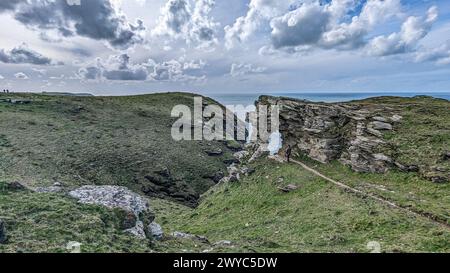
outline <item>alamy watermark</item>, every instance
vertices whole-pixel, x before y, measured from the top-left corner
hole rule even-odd
[[[224,107],[212,104],[204,104],[203,97],[195,97],[193,108],[186,105],[177,105],[172,109],[171,114],[172,118],[178,119],[173,123],[171,133],[173,139],[177,141],[186,140],[197,140],[218,141],[231,140],[251,142],[268,142],[272,134],[279,131],[279,110],[278,106],[274,106],[260,105],[256,106],[230,105]]]

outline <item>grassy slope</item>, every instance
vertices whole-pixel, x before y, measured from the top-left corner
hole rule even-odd
[[[372,105],[382,105],[388,108],[392,109],[403,117],[402,121],[399,125],[395,127],[395,131],[384,134],[384,139],[397,149],[391,156],[406,165],[414,165],[425,166],[425,169],[431,169],[434,167],[440,167],[446,169],[450,174],[450,160],[445,161],[441,159],[443,152],[450,151],[450,101],[428,97],[404,98],[392,97],[380,97],[357,102],[369,108]]]
[[[28,94],[0,94],[0,99],[7,98],[32,99],[32,103],[28,105],[15,105],[0,101],[0,179],[7,181],[22,181],[32,186],[51,184],[55,181],[60,181],[69,186],[88,184],[108,184],[125,185],[137,191],[149,183],[144,177],[162,169],[168,167],[176,184],[174,191],[183,194],[201,194],[214,184],[211,180],[202,177],[225,169],[224,159],[231,157],[231,151],[227,150],[222,143],[212,142],[174,142],[171,137],[171,127],[175,119],[170,117],[170,110],[177,104],[193,105],[193,95],[180,93],[119,97],[79,97],[47,96]],[[220,148],[226,152],[222,157],[208,157],[204,150]]]
[[[72,241],[82,243],[81,250],[85,252],[148,252],[152,251],[147,241],[139,240],[121,231],[121,223],[124,215],[120,211],[112,210],[99,206],[80,205],[73,200],[58,194],[40,194],[21,191],[17,192],[11,191],[6,191],[3,182],[0,182],[0,218],[6,222],[8,239],[8,243],[0,246],[0,252],[69,252],[66,248],[67,244]]]
[[[158,218],[167,230],[180,230],[208,236],[212,241],[226,239],[231,240],[237,244],[235,251],[252,252],[367,252],[367,242],[376,241],[381,243],[383,251],[390,252],[403,251],[408,252],[423,251],[450,252],[450,233],[448,229],[433,223],[426,219],[418,218],[384,206],[374,201],[357,197],[341,190],[321,179],[313,176],[295,165],[283,165],[265,160],[255,163],[257,171],[255,175],[246,178],[239,184],[222,186],[204,200],[200,207],[189,213],[180,208],[172,207],[170,217],[162,214]],[[284,184],[292,183],[300,186],[300,190],[288,194],[280,193],[277,189],[279,176],[284,178]]]
[[[211,182],[202,178],[203,174],[223,167],[222,158],[206,157],[203,150],[222,145],[197,142],[193,145],[168,141],[168,127],[173,123],[167,114],[173,105],[184,101],[188,103],[192,100],[190,95],[183,94],[157,95],[120,98],[75,98],[26,95],[35,101],[30,105],[12,105],[0,102],[0,128],[7,128],[0,132],[0,181],[21,180],[31,185],[49,184],[58,179],[71,186],[88,183],[126,185],[139,190],[145,175],[167,165],[176,176],[188,182],[189,186],[202,192]],[[380,241],[383,251],[427,251],[450,252],[450,234],[448,230],[425,219],[414,217],[386,207],[376,202],[351,195],[293,165],[285,165],[263,160],[253,164],[257,172],[238,184],[221,186],[205,198],[200,207],[194,210],[167,200],[152,199],[151,204],[166,232],[181,231],[208,236],[210,241],[231,240],[237,245],[233,248],[215,248],[214,251],[265,252],[367,252],[367,242]],[[83,251],[112,252],[143,252],[152,250],[165,252],[202,251],[211,247],[197,242],[178,240],[166,240],[150,248],[147,242],[137,241],[119,231],[120,222],[117,213],[93,206],[82,206],[60,195],[0,192],[0,218],[6,218],[10,244],[0,247],[0,251],[65,251],[66,241],[79,241],[87,248]],[[356,174],[336,163],[324,165],[306,161],[326,174],[368,191],[372,191],[401,203],[447,217],[450,205],[448,185],[435,185],[412,174],[393,172],[383,175],[366,175]],[[409,139],[416,145],[415,149],[403,148],[415,159],[418,153],[428,156],[425,136],[427,128],[417,135],[412,124],[402,128],[409,137],[393,136],[387,138],[400,143]],[[277,190],[279,176],[284,178],[284,184],[293,183],[301,186],[298,191],[285,195]],[[448,140],[445,136],[435,143],[432,159],[445,148]],[[410,116],[404,113],[409,124],[429,117],[413,118],[418,108],[410,107]],[[436,129],[436,134],[447,134],[446,128],[427,126]],[[383,191],[372,185],[384,185],[390,191]],[[447,117],[440,107],[440,115]]]

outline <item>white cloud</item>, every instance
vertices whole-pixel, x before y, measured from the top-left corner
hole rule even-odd
[[[22,80],[26,80],[30,78],[26,75],[26,74],[22,72],[17,72],[19,73],[14,74],[14,77],[17,79]]]
[[[281,14],[288,9],[290,5],[296,1],[290,0],[285,0],[281,1],[277,0],[251,0],[249,5],[249,9],[245,16],[237,18],[233,25],[229,25],[224,28],[225,32],[225,39],[226,47],[229,48],[235,47],[236,43],[240,43],[245,41],[260,27],[263,22]]]
[[[160,17],[156,26],[152,31],[152,36],[156,38],[161,37],[168,37],[172,39],[179,39],[184,40],[187,44],[202,48],[209,48],[217,43],[216,30],[218,25],[210,15],[211,12],[215,4],[215,0],[196,0],[193,5],[190,0],[168,0],[166,4],[162,7]]]
[[[28,28],[40,32],[41,38],[47,41],[59,41],[63,38],[79,36],[105,41],[111,46],[118,49],[126,49],[131,47],[144,41],[145,28],[143,22],[138,19],[135,24],[130,23],[118,4],[118,0],[82,0],[78,1],[56,0],[35,0],[23,1],[17,0],[11,1],[1,1],[0,8],[0,12],[12,13],[15,20],[26,26]]]
[[[204,75],[199,76],[189,74],[193,71],[202,69],[206,64],[202,61],[192,61],[184,62],[183,58],[179,60],[172,60],[159,63],[151,59],[146,62],[134,64],[130,62],[130,57],[126,54],[117,55],[111,56],[105,61],[99,58],[96,59],[95,64],[83,67],[79,70],[78,74],[82,79],[99,81],[103,80],[114,81],[164,81],[168,82],[191,81],[202,81],[206,79]]]
[[[448,42],[438,47],[434,48],[422,48],[416,52],[415,60],[418,62],[433,62],[439,65],[446,65],[450,64],[450,41],[448,41]]]
[[[393,33],[387,36],[379,36],[370,41],[367,47],[367,50],[370,55],[379,56],[385,56],[399,54],[409,52],[414,50],[418,42],[426,36],[431,29],[433,23],[437,20],[438,16],[437,7],[433,6],[428,11],[427,16],[423,17],[416,17],[414,16],[408,17],[402,26],[400,32]]]
[[[29,48],[27,44],[23,44],[10,50],[0,49],[0,62],[6,63],[17,64],[27,64],[44,65],[48,65],[55,64],[55,62],[39,53]]]
[[[233,63],[231,66],[230,75],[233,77],[239,77],[251,74],[257,74],[265,72],[267,69],[268,68],[262,67],[256,67],[252,64],[248,64],[240,63],[239,64]]]

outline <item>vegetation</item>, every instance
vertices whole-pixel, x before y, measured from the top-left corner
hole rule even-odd
[[[167,230],[181,230],[196,234],[206,235],[212,242],[220,240],[231,240],[236,246],[232,251],[251,252],[368,252],[367,243],[374,241],[379,242],[383,252],[450,252],[450,230],[427,219],[406,214],[402,211],[396,210],[369,199],[364,199],[343,191],[335,186],[305,171],[294,164],[280,164],[266,159],[253,164],[257,171],[254,175],[244,178],[241,183],[222,185],[211,192],[196,210],[187,211],[172,207],[170,215],[159,213],[159,220]],[[277,186],[292,184],[299,186],[298,190],[287,194],[279,191]]]
[[[89,184],[126,186],[138,192],[144,188],[159,189],[161,194],[149,193],[190,205],[195,205],[196,197],[205,191],[215,183],[209,178],[219,171],[225,171],[226,167],[223,161],[232,157],[232,150],[228,149],[225,143],[200,141],[173,141],[171,135],[171,127],[175,120],[170,114],[173,106],[180,104],[193,105],[193,94],[177,93],[119,97],[85,97],[51,96],[32,94],[0,94],[0,179],[7,181],[20,181],[30,186],[50,185],[57,181],[63,182],[66,187]],[[170,170],[170,179],[157,179],[160,185],[155,185],[149,179],[154,173],[166,169]],[[1,99],[30,100],[30,104],[11,104]],[[205,150],[222,150],[225,154],[215,157],[206,155]],[[204,98],[205,103],[213,103],[211,99]]]
[[[248,165],[256,171],[239,182],[216,185],[211,179],[212,175],[227,169],[223,161],[232,158],[232,154],[240,145],[235,142],[174,142],[170,135],[170,128],[174,121],[169,112],[177,104],[193,104],[193,94],[173,93],[127,97],[76,97],[27,94],[0,94],[0,219],[6,223],[8,242],[0,246],[0,252],[67,252],[67,243],[73,241],[82,243],[82,252],[369,252],[368,243],[379,242],[383,252],[450,252],[450,228],[432,220],[389,207],[377,201],[349,193],[293,164],[282,164],[265,158]],[[448,161],[441,160],[441,154],[450,147],[448,102],[426,98],[414,99],[378,98],[357,102],[369,106],[375,103],[391,107],[402,105],[399,115],[403,116],[403,122],[384,137],[395,149],[392,155],[406,164],[424,164],[430,168],[450,168]],[[442,222],[450,222],[450,184],[433,184],[415,172],[391,171],[385,174],[358,174],[337,162],[321,164],[306,158],[299,159],[330,177],[366,192],[375,194],[417,212],[431,215]],[[162,225],[166,235],[162,241],[151,243],[147,240],[139,240],[122,231],[123,212],[97,206],[83,205],[61,193],[38,193],[31,191],[15,191],[7,189],[5,182],[19,181],[31,188],[61,182],[66,190],[88,184],[125,186],[144,195],[143,189],[154,187],[155,178],[161,194],[148,194],[150,204],[156,215],[156,222]],[[176,231],[205,236],[211,243],[196,239],[177,239],[169,234]],[[197,209],[185,197],[202,195],[201,202]],[[280,191],[279,186],[296,185],[298,189],[288,193]],[[11,104],[7,99],[30,100],[27,104]],[[220,240],[231,240],[231,245],[213,245]],[[208,156],[207,151],[223,151],[223,155]]]
[[[82,205],[60,194],[42,194],[29,191],[12,191],[6,190],[5,182],[0,182],[0,218],[6,222],[8,240],[7,244],[0,244],[0,253],[5,252],[69,252],[68,246],[69,242],[76,242],[81,243],[81,252],[119,252],[123,253],[134,252],[147,252],[151,251],[148,241],[139,240],[129,234],[124,233],[120,227],[123,220],[122,213],[118,210],[110,210],[105,207]]]

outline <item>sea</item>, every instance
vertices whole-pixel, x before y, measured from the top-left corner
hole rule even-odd
[[[253,105],[256,100],[262,95],[280,96],[306,100],[314,102],[324,102],[328,103],[339,102],[345,102],[383,96],[411,97],[420,96],[429,96],[443,99],[450,100],[450,92],[431,92],[429,93],[425,92],[421,93],[407,92],[334,92],[307,92],[303,93],[299,92],[300,93],[258,93],[238,94],[234,93],[212,94],[205,94],[224,105],[245,105],[243,106]]]

